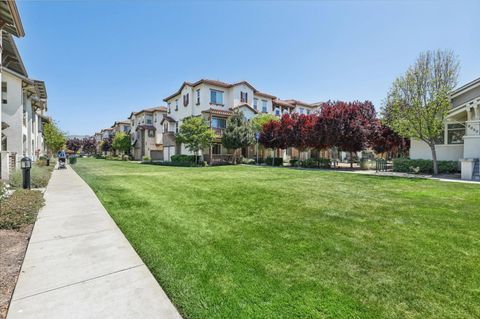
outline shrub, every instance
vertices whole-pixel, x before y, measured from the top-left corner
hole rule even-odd
[[[273,159],[272,157],[267,157],[265,163],[268,165],[272,165],[272,160],[273,162],[273,166],[283,166],[283,158],[281,158],[277,157]]]
[[[123,161],[127,161],[131,160],[130,156],[128,155],[123,155],[122,158]]]
[[[46,166],[46,159],[40,159],[36,161],[35,164],[36,165],[40,167]]]
[[[301,166],[307,168],[329,168],[331,167],[331,163],[330,159],[324,158],[317,158],[319,159],[314,158],[310,158],[305,160],[300,163]]]
[[[146,156],[144,156],[143,159],[143,161],[151,161],[150,157]]]
[[[0,211],[0,229],[19,229],[22,225],[31,224],[35,221],[36,215],[39,210],[44,204],[44,200],[41,192],[29,190],[17,190],[9,197],[0,201],[1,208]]]
[[[31,188],[41,188],[46,187],[50,178],[52,170],[54,169],[54,166],[45,167],[47,166],[40,167],[35,165],[31,168],[30,172],[31,182]],[[23,178],[21,170],[16,170],[11,173],[9,181],[10,186],[16,188],[21,188],[23,185]]]
[[[196,157],[195,155],[191,155],[179,154],[180,155],[175,155],[171,156],[171,162],[177,162],[175,163],[182,162],[188,162],[193,163],[200,162],[200,156],[198,156],[198,161],[196,161]]]
[[[398,158],[393,160],[393,171],[398,172],[414,173],[433,174],[433,160],[413,159],[402,158]],[[438,161],[438,168],[440,174],[453,173],[457,173],[460,171],[459,167],[459,163],[456,161]]]
[[[93,157],[96,159],[105,159],[105,156],[104,156],[100,154],[97,154]]]
[[[77,160],[77,157],[75,156],[71,156],[73,157],[69,157],[69,164],[73,165],[76,164]]]
[[[291,166],[297,166],[299,162],[299,160],[297,159],[291,159],[289,162]]]
[[[0,202],[4,197],[5,199],[5,197],[7,193],[7,189],[5,183],[4,184],[1,180],[0,182]]]

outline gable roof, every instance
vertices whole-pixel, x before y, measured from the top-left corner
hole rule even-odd
[[[241,104],[240,104],[230,109],[232,110],[241,109],[239,108],[245,107],[249,109],[255,114],[256,114],[259,112],[256,110],[247,103],[243,103]]]
[[[0,20],[5,23],[2,29],[13,35],[17,37],[23,37],[25,34],[23,27],[15,0],[0,0]]]
[[[165,102],[174,97],[180,94],[184,87],[188,85],[188,86],[195,87],[201,84],[207,84],[219,87],[227,88],[231,88],[235,86],[243,84],[248,86],[249,87],[253,90],[255,94],[262,95],[266,97],[275,98],[274,96],[264,93],[258,91],[255,87],[245,80],[233,83],[228,83],[216,80],[205,79],[201,79],[197,81],[192,83],[193,82],[183,82],[183,83],[179,89],[174,93],[164,99]]]
[[[167,112],[169,110],[164,106],[160,106],[158,107],[148,108],[137,111],[131,112],[130,116],[127,118],[130,119],[135,115],[135,116],[140,114],[143,113],[163,112]]]
[[[303,106],[315,107],[315,105],[310,103],[304,102],[299,100],[293,99],[286,99],[288,100],[284,100],[288,103],[292,104],[296,106],[298,104],[305,105]]]
[[[28,75],[14,40],[11,34],[4,31],[2,31],[2,44],[3,48],[2,57],[2,66],[16,73],[28,78]]]

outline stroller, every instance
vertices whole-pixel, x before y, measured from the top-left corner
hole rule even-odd
[[[58,155],[58,160],[59,162],[58,169],[65,169],[66,167],[66,155],[64,151],[59,151],[57,155]]]

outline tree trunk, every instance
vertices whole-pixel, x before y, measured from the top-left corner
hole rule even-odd
[[[350,167],[353,168],[353,154],[354,153],[350,152]]]
[[[434,175],[438,175],[438,167],[436,151],[435,147],[435,143],[429,143],[430,149],[431,147],[432,157]]]

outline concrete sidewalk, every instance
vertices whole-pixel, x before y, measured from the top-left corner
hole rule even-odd
[[[8,314],[7,319],[28,318],[46,318],[51,319],[62,318],[143,318],[181,318],[177,311],[147,268],[131,246],[87,184],[69,167],[65,170],[55,170],[45,194],[46,205],[40,212],[31,237],[22,268],[14,293]]]

